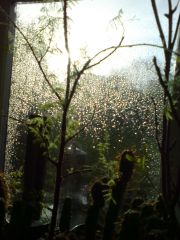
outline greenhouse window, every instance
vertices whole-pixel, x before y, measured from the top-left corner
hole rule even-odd
[[[164,52],[150,1],[138,1],[135,6],[131,0],[121,1],[93,1],[72,1],[30,4],[17,3],[15,9],[16,14],[13,59],[10,89],[8,124],[5,158],[5,169],[7,173],[22,171],[25,177],[24,196],[28,198],[28,193],[33,189],[43,193],[44,197],[37,195],[39,199],[44,201],[51,208],[53,202],[54,186],[56,179],[56,171],[62,151],[61,186],[60,199],[62,203],[67,198],[73,198],[73,216],[71,227],[84,222],[89,199],[89,189],[97,179],[106,180],[111,178],[110,184],[115,184],[115,180],[119,177],[119,159],[124,150],[130,150],[136,157],[136,167],[131,180],[127,187],[125,199],[129,201],[137,196],[146,199],[155,199],[161,190],[169,194],[167,185],[164,190],[160,179],[163,175],[161,167],[162,159],[163,137],[168,137],[166,144],[173,141],[174,136],[171,131],[164,134],[165,128],[162,122],[174,121],[173,112],[169,103],[169,96],[164,90],[167,85],[170,96],[173,91],[175,63],[177,55],[173,49],[168,75],[164,74],[165,57]],[[167,39],[168,33],[167,20],[164,15],[168,8],[168,2],[157,1],[157,6],[163,31]],[[158,71],[163,72],[162,81],[168,81],[164,88],[159,79]],[[174,24],[178,18],[177,12],[173,18]],[[175,23],[172,29],[172,33],[177,32]],[[48,209],[43,215],[51,215]],[[131,154],[127,157],[131,163]]]

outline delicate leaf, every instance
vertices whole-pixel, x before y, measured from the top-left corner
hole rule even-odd
[[[134,157],[128,154],[126,154],[126,156],[127,160],[132,161],[134,161]]]
[[[168,120],[173,120],[172,112],[171,109],[167,108],[164,109],[164,114],[167,120],[170,121]]]

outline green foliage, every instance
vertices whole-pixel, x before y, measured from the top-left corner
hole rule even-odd
[[[134,157],[128,154],[126,154],[126,159],[131,162],[133,162],[135,160]]]
[[[27,124],[28,129],[33,135],[35,139],[35,142],[39,143],[42,148],[44,148],[44,155],[48,156],[51,160],[57,161],[60,142],[60,128],[62,116],[61,112],[58,112],[57,108],[58,110],[57,102],[46,102],[45,104],[41,104],[39,107],[39,111],[43,113],[45,115],[43,116],[35,116],[32,118],[27,120],[26,124]],[[79,121],[76,120],[71,117],[72,114],[70,110],[70,116],[68,120],[67,118],[67,124],[66,139],[73,137],[75,135],[79,128]]]
[[[111,19],[112,25],[113,23],[116,28],[120,23],[123,27],[122,20],[123,10],[121,9],[119,9],[117,16],[115,16],[112,20]]]
[[[173,116],[172,111],[169,107],[165,107],[164,110],[164,114],[167,120],[168,121],[169,121],[173,120]]]
[[[26,123],[29,131],[30,132],[34,135],[35,139],[35,141],[41,144],[43,148],[44,147],[45,147],[44,139],[45,140],[47,136],[47,130],[45,124],[45,119],[42,117],[38,116],[36,117],[36,116],[31,119],[28,119]]]
[[[38,116],[36,118],[36,116],[32,118],[27,120],[26,125],[27,123],[28,131],[32,134],[33,134],[35,140],[34,141],[38,143],[44,150],[44,155],[45,155],[54,160],[57,160],[55,156],[56,151],[57,152],[59,145],[59,138],[60,140],[58,128],[59,117],[58,115],[54,116],[49,114],[44,117]],[[41,107],[47,110],[47,109],[52,107],[52,103],[48,103],[44,105]]]
[[[6,175],[2,173],[0,173],[0,199],[4,201],[5,207],[6,208],[8,207],[10,198],[10,193],[7,179]]]
[[[9,44],[8,45],[9,49],[8,49],[11,54],[13,53],[14,45],[14,33],[10,31],[8,32],[8,36]]]
[[[69,138],[70,138],[78,131],[79,127],[79,121],[76,120],[71,118],[71,119],[68,120],[67,128],[67,132],[66,137]]]
[[[142,171],[146,169],[145,168],[148,164],[148,153],[149,155],[148,150],[149,152],[148,145],[146,144],[144,144],[143,148],[143,152],[141,156],[139,155],[140,156],[136,156],[135,161],[136,164],[137,162],[137,165]]]
[[[174,83],[173,89],[174,93],[173,91],[174,95],[173,93],[174,96],[173,97],[174,99],[173,100],[177,102],[175,104],[180,101],[179,93],[180,87],[180,76],[177,75],[175,78],[176,79],[172,82]]]
[[[117,161],[112,159],[108,159],[108,153],[110,146],[110,142],[109,134],[106,132],[102,141],[103,142],[98,143],[97,145],[98,157],[97,162],[94,163],[93,170],[94,174],[100,177],[108,177],[109,179],[113,179],[117,177],[117,168],[116,170]]]
[[[132,206],[123,214],[118,224],[120,228],[119,234],[120,234],[119,239],[124,239],[131,240],[135,235],[137,240],[146,239],[165,239],[169,240],[174,239],[178,236],[178,225],[176,225],[173,215],[168,213],[168,209],[165,207],[165,203],[163,198],[160,195],[157,200],[151,201],[139,202],[141,203],[135,206],[132,202]]]
[[[59,104],[56,105],[61,113],[56,115],[52,114],[52,110],[54,107],[54,103],[48,102],[41,107],[41,111],[44,112],[40,116],[30,120],[27,123],[29,131],[34,135],[36,140],[45,150],[45,154],[51,159],[57,161],[57,152],[59,151],[60,141],[60,128],[62,121],[63,102],[60,101]],[[114,179],[117,177],[116,162],[113,158],[108,156],[108,152],[109,152],[112,145],[110,143],[110,137],[109,133],[114,127],[117,132],[116,125],[112,124],[109,124],[113,126],[108,129],[109,126],[104,122],[105,127],[107,132],[104,135],[103,139],[97,144],[98,158],[97,162],[94,164],[93,171],[96,171],[96,176],[108,177],[111,180],[107,183],[112,189],[115,184]],[[54,53],[57,49],[51,47],[51,41],[55,30],[57,25],[63,19],[58,17],[50,16],[47,14],[47,16],[39,18],[39,22],[41,23],[36,35],[35,41],[32,41],[35,46],[34,51],[40,62],[42,61],[45,56],[47,52]],[[67,123],[67,127],[66,138],[70,138],[75,135],[79,127],[79,121],[74,118],[69,118],[65,120]],[[136,133],[134,135],[134,130],[129,123],[127,133],[126,131],[128,142],[135,141],[137,140]],[[147,158],[144,153],[143,157],[137,158],[137,162],[141,167],[143,169],[148,158]],[[121,8],[118,13],[118,16],[113,19],[113,23],[121,22],[121,19],[123,12]],[[167,120],[172,120],[172,114],[169,109],[165,109],[164,113]],[[131,107],[131,104],[126,110],[136,115],[136,111],[133,112],[132,109],[134,109],[134,101]],[[137,131],[137,127],[142,125],[137,116],[134,126]],[[67,73],[72,76],[69,77],[73,78],[77,73],[77,69],[74,69],[74,71]],[[108,112],[109,119],[112,118],[112,112],[110,107],[106,112]],[[124,125],[133,118],[128,118],[122,121]],[[67,2],[69,6],[70,6],[77,2],[72,0]],[[126,156],[129,161],[134,161],[133,157],[129,155]],[[118,122],[123,119],[117,117],[115,112],[116,119],[114,119]],[[48,13],[45,6],[41,11],[45,13]],[[105,193],[110,200],[111,196],[109,192]],[[137,96],[140,96],[142,94],[137,91]],[[144,131],[138,135],[144,136]],[[61,92],[61,88],[57,88],[55,89]],[[137,109],[138,109],[140,100],[138,100]],[[44,39],[44,34],[49,37]],[[123,102],[119,98],[117,102]],[[61,7],[57,11],[62,11]],[[100,100],[104,103],[104,98]],[[50,112],[50,114],[43,114],[45,113]],[[127,103],[127,95],[125,99]],[[129,134],[129,130],[131,130],[131,134]],[[95,123],[96,127],[99,124]],[[114,99],[111,101],[114,102]],[[143,127],[140,129],[143,130]],[[69,18],[65,20],[69,20]],[[114,90],[114,84],[113,89]]]
[[[99,230],[97,226],[98,219],[100,216],[98,209],[93,206],[90,207],[91,212],[88,211],[87,219],[92,221],[87,221],[87,224],[91,225],[87,227],[87,232],[94,237],[89,239],[95,239],[99,231],[100,239],[112,239],[117,240],[124,239],[129,240],[134,239],[138,240],[147,239],[164,239],[169,240],[178,238],[179,234],[179,227],[171,212],[166,208],[164,200],[161,195],[153,201],[144,201],[143,199],[137,198],[133,200],[126,211],[120,215],[118,219],[115,224],[110,221],[107,227],[107,231],[105,231],[106,227],[101,225]],[[102,238],[103,230],[106,233]],[[77,235],[79,238],[83,236]],[[108,235],[110,231],[111,235]]]
[[[180,63],[180,56],[177,56],[176,59],[177,63]]]
[[[22,196],[23,182],[23,167],[20,167],[18,170],[12,171],[9,173],[8,174],[6,178],[7,178],[8,185],[10,186],[11,198],[11,202],[18,200],[20,200]]]

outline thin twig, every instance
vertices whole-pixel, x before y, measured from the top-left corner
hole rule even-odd
[[[175,5],[174,9],[172,9],[173,14],[177,9],[179,5],[180,1],[180,0],[178,0],[177,4]]]
[[[48,156],[47,155],[47,160],[51,163],[56,167],[57,167],[57,162],[53,160]]]
[[[74,81],[70,94],[67,104],[66,108],[67,106],[67,109],[73,97],[79,80],[86,70],[87,70],[99,64],[106,59],[112,55],[120,46],[124,38],[123,36],[120,42],[117,46],[113,46],[102,50],[96,54],[85,63],[80,71],[77,72],[77,75]],[[111,50],[111,52],[94,64],[90,65],[91,62],[97,57],[101,54],[108,51],[109,50]]]
[[[169,22],[168,20],[168,48],[171,49],[172,49],[172,33],[173,23],[172,19],[173,21],[173,16],[172,5],[171,0],[168,0],[169,11],[168,18]]]
[[[69,48],[68,33],[68,20],[67,22],[68,18],[67,11],[68,0],[64,0],[63,3],[63,19],[64,31],[65,47],[68,53],[69,53]]]
[[[158,76],[159,82],[161,85],[164,91],[166,97],[167,96],[172,112],[175,119],[179,127],[180,127],[180,120],[178,116],[177,112],[174,106],[172,97],[165,82],[163,81],[162,74],[159,67],[157,63],[156,57],[154,57],[153,60],[154,65]]]
[[[159,135],[158,126],[159,125],[157,117],[157,110],[156,103],[153,97],[151,97],[152,102],[154,106],[154,114],[155,128],[155,135],[158,147],[160,152],[161,152],[162,149],[161,146],[159,139]]]
[[[84,73],[87,69],[88,65],[89,67],[90,60],[88,60],[84,65],[80,71],[79,70],[73,84],[69,97],[66,107],[68,108],[73,97],[77,86],[79,80]]]
[[[96,108],[95,106],[94,109],[91,119],[88,121],[89,122],[82,127],[74,134],[68,138],[66,140],[66,144],[69,142],[82,132],[83,132],[86,127],[90,126],[91,123],[92,125],[92,121],[94,117]]]
[[[83,170],[80,169],[76,170],[75,170],[66,174],[61,177],[64,178],[77,174],[79,174],[87,172],[92,172],[92,169],[81,169]]]
[[[172,43],[173,48],[174,47],[178,33],[180,25],[180,15],[179,13],[178,19],[176,25],[175,31]],[[180,56],[180,53],[177,55]]]
[[[34,105],[31,101],[30,103],[30,100],[26,100],[18,96],[16,96],[16,99],[20,100],[23,104],[25,104],[30,107],[34,107]]]
[[[44,53],[45,54],[42,54],[40,59],[39,62],[41,63],[44,58],[48,52],[51,46],[52,41],[53,37],[53,34],[52,34],[49,40],[49,43]]]
[[[158,12],[156,4],[156,1],[155,0],[151,0],[151,5],[152,3],[153,10],[157,25],[160,35],[161,41],[162,39],[163,48],[166,49],[167,49],[167,46],[164,34],[162,28],[160,21]]]
[[[67,73],[67,77],[66,92],[65,98],[67,102],[65,102],[65,105],[68,101],[70,89],[71,75],[71,61],[69,45],[68,34],[68,19],[67,10],[68,4],[67,0],[64,0],[63,3],[64,4],[63,7],[63,20],[64,34],[65,48],[68,55]]]
[[[102,62],[108,58],[119,48],[120,48],[121,45],[124,39],[124,37],[123,35],[118,45],[117,46],[113,46],[102,50],[93,56],[90,60],[90,62],[91,62],[101,54],[106,52],[110,50],[111,50],[109,54],[108,54],[104,57],[100,59],[100,60],[93,64],[88,66],[86,69],[87,70],[94,67],[94,66],[98,65]]]
[[[159,194],[159,190],[157,188],[148,174],[147,172],[145,175],[145,176],[150,183],[154,190]]]
[[[41,142],[45,144],[45,149],[46,149],[45,153],[48,154],[46,156],[47,160],[51,163],[56,167],[57,167],[57,162],[55,160],[51,159],[50,155],[48,150],[49,144],[47,140],[41,131],[39,131],[39,137],[41,138]],[[45,122],[43,127],[47,127],[45,125]],[[40,117],[42,118],[41,115]]]
[[[43,27],[39,30],[39,33],[44,32],[42,31],[46,30],[46,28],[47,28],[51,25],[52,21],[52,19],[49,19],[48,23]]]
[[[146,43],[135,43],[137,44],[122,45],[118,48],[120,48],[137,47],[146,46],[150,47],[159,48],[171,53],[177,55],[175,56],[180,56],[180,52],[179,54],[177,51],[170,50],[172,49],[165,48],[162,46],[156,44]]]
[[[0,117],[7,118],[8,120],[8,118],[20,123],[24,124],[25,125],[26,125],[25,120],[21,120],[16,118],[17,117],[9,116],[11,115],[0,114]]]
[[[33,47],[26,36],[25,35],[12,19],[11,19],[4,9],[0,6],[0,10],[7,18],[13,26],[14,28],[18,30],[18,31],[22,36],[25,41],[30,49],[36,61],[43,76],[48,85],[52,91],[56,96],[59,100],[61,103],[61,98],[60,96],[48,79],[46,74],[41,64],[41,62],[38,58]]]

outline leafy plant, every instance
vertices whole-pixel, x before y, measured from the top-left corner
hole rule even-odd
[[[115,159],[109,159],[108,152],[109,152],[110,142],[109,135],[106,131],[104,137],[102,140],[102,142],[98,143],[97,146],[98,158],[93,167],[93,176],[104,177],[108,177],[106,178],[112,179],[116,178],[118,173],[117,172],[117,160]]]
[[[13,171],[10,173],[8,173],[6,178],[7,178],[8,185],[10,189],[11,195],[11,205],[14,201],[19,200],[20,200],[22,195],[23,183],[23,171],[22,166],[20,169]]]

